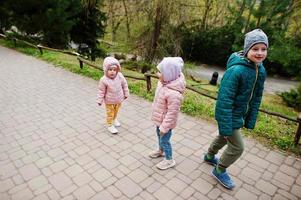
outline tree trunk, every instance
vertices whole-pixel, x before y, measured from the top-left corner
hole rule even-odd
[[[244,33],[245,35],[248,31],[250,20],[253,10],[255,4],[257,0],[253,0],[253,1],[250,7],[248,16],[247,21],[244,28]]]
[[[124,8],[126,20],[126,24],[127,36],[128,41],[129,40],[131,36],[130,29],[130,23],[128,13],[127,7],[125,1],[126,0],[122,0]]]
[[[154,25],[154,29],[152,35],[151,41],[150,48],[148,51],[147,57],[147,61],[151,63],[153,60],[155,56],[156,50],[158,45],[158,41],[160,36],[161,31],[161,27],[163,18],[163,2],[161,2],[165,0],[159,0],[156,7],[156,13]]]
[[[205,3],[205,10],[204,15],[202,20],[201,29],[205,30],[207,25],[207,22],[208,18],[212,3],[212,0],[206,0]]]
[[[237,16],[235,20],[235,23],[239,21],[239,18],[240,20],[242,16],[245,9],[246,1],[247,0],[243,0],[243,1],[240,7],[239,14],[238,12]]]

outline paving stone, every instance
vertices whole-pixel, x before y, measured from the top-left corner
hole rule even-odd
[[[259,172],[251,168],[248,167],[242,170],[242,175],[247,176],[245,177],[251,178],[251,179],[256,181],[257,180],[261,177],[261,173],[257,173]]]
[[[262,194],[259,196],[259,200],[271,200],[272,198],[273,197],[266,195],[268,194]]]
[[[274,179],[279,181],[289,186],[292,186],[294,182],[294,179],[291,177],[279,171],[277,172],[276,173],[274,177]]]
[[[72,193],[77,189],[78,189],[78,186],[74,184],[70,185],[62,190],[60,193],[60,195],[64,197],[71,194]]]
[[[22,176],[24,179],[25,180],[27,181],[41,174],[41,172],[34,164],[30,164],[25,166],[21,168],[20,167],[20,172]]]
[[[59,191],[61,191],[72,184],[72,180],[66,175],[62,172],[61,172],[57,174],[55,174],[49,177],[49,180],[50,182],[53,186],[55,188]]]
[[[69,177],[73,177],[77,175],[82,172],[83,172],[83,168],[80,166],[76,164],[74,165],[73,165],[70,167],[66,169],[65,168],[65,172]]]
[[[74,177],[73,178],[73,182],[79,186],[81,186],[90,182],[93,178],[86,172],[83,172],[79,174]]]
[[[141,187],[135,183],[130,179],[127,177],[123,177],[122,179],[118,180],[115,184],[116,187],[124,194],[128,197],[131,198],[135,196],[142,191]]]
[[[301,199],[301,186],[295,185],[293,185],[291,191],[291,193],[295,195],[297,198]]]
[[[129,179],[130,177],[134,182],[139,183],[144,180],[148,177],[148,173],[147,175],[143,170],[139,169],[137,169],[133,171],[128,175]]]
[[[186,183],[181,180],[177,178],[172,178],[171,180],[166,183],[166,186],[174,192],[178,194],[188,186]]]
[[[22,200],[20,199],[25,200],[29,200],[33,198],[34,197],[32,193],[29,189],[24,189],[26,190],[22,190],[12,195],[12,200]]]
[[[190,174],[190,173],[198,167],[198,163],[195,162],[189,159],[187,159],[185,160],[178,165],[176,167],[177,171],[178,171],[186,175]]]
[[[180,195],[185,199],[189,199],[189,197],[191,197],[195,191],[195,189],[191,187],[188,187],[182,191]]]
[[[86,185],[85,186],[78,188],[74,193],[75,198],[82,200],[86,200],[91,198],[94,194],[95,196],[95,191],[93,191],[93,190],[90,186]]]
[[[160,187],[159,190],[157,190],[154,194],[155,197],[157,197],[157,199],[161,199],[172,200],[175,198],[176,195],[177,194],[166,187],[164,186],[162,187]]]
[[[254,194],[248,191],[243,188],[240,188],[235,195],[236,198],[239,199],[257,199],[257,196]]]
[[[103,168],[101,168],[101,169],[91,175],[95,178],[95,179],[101,183],[112,176],[112,174],[107,170]]]
[[[300,170],[298,170],[292,167],[285,165],[281,165],[279,169],[284,173],[294,178],[298,176],[299,174],[300,176]]]
[[[42,187],[47,184],[48,184],[48,181],[46,177],[42,175],[40,176],[39,176],[35,178],[34,178],[28,182],[28,184],[31,190],[36,190]]]
[[[90,199],[93,200],[103,200],[101,199],[106,200],[115,200],[115,198],[107,191],[103,191],[101,192],[96,194]]]
[[[7,179],[3,181],[0,181],[0,193],[4,192],[14,187],[14,184],[12,180],[11,179]]]
[[[111,170],[112,169],[118,166],[120,163],[119,161],[108,155],[105,155],[100,157],[97,159],[97,163],[98,162],[107,169]]]
[[[56,162],[48,167],[55,173],[59,172],[67,168],[68,167],[69,167],[67,163],[63,160]]]
[[[47,193],[47,194],[51,200],[60,200],[61,198],[57,191],[53,189],[51,191],[50,189]]]
[[[286,157],[282,154],[277,152],[272,151],[271,150],[265,158],[266,160],[271,162],[277,165],[278,165],[282,164],[285,158]]]
[[[33,200],[48,200],[49,199],[47,195],[46,194],[42,194],[38,196],[37,195],[34,199],[33,197]]]
[[[103,188],[101,184],[94,180],[89,183],[89,184],[94,191],[99,192],[103,190]]]

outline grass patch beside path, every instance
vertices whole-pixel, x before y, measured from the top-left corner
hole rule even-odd
[[[294,147],[293,141],[297,128],[297,124],[292,122],[275,117],[262,113],[260,113],[257,121],[256,128],[252,131],[245,129],[243,131],[245,135],[255,138],[269,147],[284,151],[288,153],[293,153],[298,156],[301,156],[301,152],[300,147]],[[78,60],[73,56],[57,52],[54,52],[43,50],[43,55],[41,55],[38,49],[32,48],[19,42],[15,48],[12,41],[0,39],[0,45],[8,47],[17,50],[21,52],[38,58],[51,63],[56,66],[91,78],[97,81],[103,75],[102,71],[84,65],[84,69],[80,69]],[[214,122],[214,113],[215,101],[188,90],[185,93],[185,98],[181,108],[181,111],[189,115]],[[280,97],[276,95],[265,95],[262,103],[261,108],[271,111],[281,113],[294,118],[297,116],[297,112],[286,106]],[[131,93],[151,101],[153,100],[155,89],[157,83],[157,79],[152,79],[152,90],[149,94],[146,90],[146,82],[129,78],[127,78]],[[215,93],[218,88],[208,85],[199,85],[191,80],[187,80],[188,85],[194,85],[199,89],[206,89]],[[134,71],[126,70],[126,63],[122,69],[123,74],[142,76],[142,74]],[[102,65],[102,58],[95,61],[101,67]]]

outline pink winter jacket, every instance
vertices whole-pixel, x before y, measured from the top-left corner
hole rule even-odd
[[[184,75],[181,73],[180,77],[175,80],[163,85],[160,81],[158,83],[153,104],[152,116],[152,120],[155,124],[155,125],[159,127],[160,131],[164,133],[168,132],[170,129],[174,129],[176,126],[177,119],[183,97],[183,95],[185,88],[186,83],[185,80]]]
[[[98,92],[97,103],[101,105],[104,101],[105,104],[118,104],[122,102],[123,100],[129,96],[129,91],[127,82],[125,78],[122,74],[123,73],[118,72],[118,73],[114,79],[109,78],[105,75],[100,79],[98,87]]]

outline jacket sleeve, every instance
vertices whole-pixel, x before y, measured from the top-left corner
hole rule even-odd
[[[218,99],[216,103],[215,113],[215,117],[218,123],[219,133],[220,135],[227,136],[231,136],[233,131],[232,120],[232,115],[235,98],[236,97],[239,85],[239,70],[235,70],[234,66],[233,65],[232,69],[226,71],[223,77],[220,87],[218,97]]]
[[[97,101],[98,104],[102,104],[104,100],[106,93],[107,88],[106,84],[105,84],[103,79],[100,79],[98,86],[98,90]]]
[[[122,81],[121,80],[122,86],[122,87],[124,95],[126,98],[129,97],[129,91],[127,81],[124,76],[120,73]]]
[[[246,116],[245,121],[244,127],[248,128],[249,129],[254,129],[256,122],[257,117],[259,108],[261,103],[264,87],[264,83],[266,75],[264,75],[263,80],[259,82],[250,105],[249,110]]]
[[[175,97],[171,95],[169,96],[168,96],[166,100],[167,102],[167,112],[164,117],[162,122],[159,128],[161,132],[165,133],[169,131],[176,122],[177,118],[180,108],[182,100],[183,97]]]

